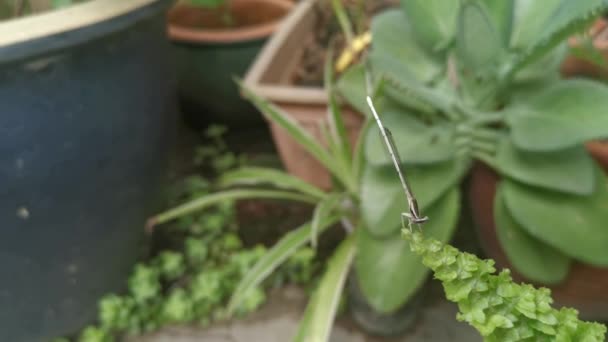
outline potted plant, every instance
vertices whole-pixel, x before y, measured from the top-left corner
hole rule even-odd
[[[0,341],[44,341],[76,331],[94,318],[98,299],[106,293],[122,289],[124,281],[140,253],[145,218],[159,205],[169,146],[176,117],[175,83],[170,60],[170,44],[166,38],[164,17],[168,5],[166,1],[144,0],[127,1],[93,0],[62,9],[0,22],[0,127],[2,190],[0,195],[1,229],[0,267],[4,273],[0,286]]]
[[[337,224],[343,228],[346,235],[331,258],[308,308],[296,341],[327,341],[348,276],[351,289],[354,293],[357,306],[355,318],[366,327],[377,333],[400,333],[413,323],[418,307],[407,300],[419,290],[429,272],[407,248],[407,242],[401,239],[391,241],[379,240],[372,236],[361,218],[361,210],[374,210],[361,208],[363,192],[366,185],[361,179],[365,164],[362,144],[351,147],[333,86],[328,86],[329,112],[320,125],[329,146],[324,147],[303,127],[291,119],[289,114],[259,96],[243,84],[243,92],[269,120],[282,128],[309,153],[315,156],[320,163],[331,171],[336,184],[329,193],[298,178],[276,169],[246,168],[225,174],[220,181],[223,187],[220,191],[194,200],[155,216],[150,221],[150,225],[162,224],[187,214],[227,200],[254,198],[269,198],[307,203],[316,206],[309,222],[283,236],[258,262],[243,279],[235,291],[230,304],[230,309],[236,307],[250,289],[258,285],[283,262],[291,255],[310,242],[315,247],[322,233]],[[451,222],[458,214],[458,191],[452,191],[450,196],[436,203],[428,212],[442,213],[442,218],[428,224],[429,235],[446,242],[455,226]],[[429,196],[437,196],[433,184],[424,181],[425,175],[412,173],[411,177],[417,181],[416,190]],[[327,85],[332,85],[331,58],[326,66]],[[377,318],[394,318],[395,314],[401,319],[392,319],[393,325]],[[397,272],[403,268],[408,272]]]
[[[564,80],[560,78],[560,64],[565,52],[566,38],[590,25],[608,6],[603,0],[585,2],[555,1],[551,6],[513,1],[494,2],[478,1],[459,2],[403,1],[401,9],[388,11],[375,17],[372,26],[372,46],[368,61],[373,79],[381,95],[383,118],[396,134],[395,141],[406,163],[425,176],[425,181],[433,185],[433,195],[419,203],[423,209],[452,197],[456,206],[460,185],[474,165],[484,165],[500,175],[498,195],[478,196],[480,191],[489,191],[492,182],[485,182],[472,190],[473,215],[479,227],[480,236],[488,254],[494,258],[498,253],[488,241],[488,235],[498,239],[513,270],[533,282],[550,285],[570,284],[570,277],[583,277],[580,282],[593,283],[607,271],[608,261],[608,231],[603,228],[606,218],[605,177],[600,166],[585,149],[584,144],[591,140],[608,136],[608,125],[603,114],[608,96],[608,88],[601,83],[589,80]],[[363,174],[361,204],[363,221],[373,237],[393,242],[399,233],[398,211],[405,205],[397,179],[390,174],[391,160],[387,158],[375,134],[369,132],[363,136],[367,166]],[[587,317],[606,312],[605,291],[584,291],[569,287],[568,294],[578,294],[566,303],[578,309]],[[588,305],[593,301],[604,309],[590,311]],[[592,271],[577,272],[582,265],[593,265]],[[474,188],[480,175],[474,171],[471,178]],[[481,218],[492,212],[495,223]],[[561,305],[564,298],[556,291],[556,302]],[[505,259],[497,258],[500,266]]]
[[[205,122],[217,122],[235,126],[245,126],[262,121],[252,106],[240,97],[237,88],[231,79],[235,76],[242,76],[258,53],[266,39],[275,31],[281,20],[293,6],[292,0],[179,0],[168,14],[169,36],[175,44],[179,84],[179,93],[183,109],[193,123],[198,124]]]
[[[324,141],[323,134],[318,126],[319,122],[324,120],[328,106],[327,94],[323,88],[323,68],[329,44],[337,43],[336,51],[355,40],[366,30],[371,14],[392,5],[395,1],[380,0],[368,1],[353,1],[354,8],[344,7],[341,0],[322,1],[310,0],[302,0],[287,18],[281,28],[268,42],[247,72],[244,82],[250,88],[279,107],[302,126],[319,141]],[[270,126],[274,141],[284,165],[289,172],[314,185],[327,190],[331,185],[331,177],[327,170],[321,165],[283,130],[271,121]],[[353,146],[356,142],[365,118],[359,113],[368,109],[358,101],[353,105],[345,106],[341,109],[348,136]],[[353,93],[361,100],[365,90],[361,88],[349,89],[339,81],[336,86],[340,92]],[[349,72],[349,76],[359,76]]]

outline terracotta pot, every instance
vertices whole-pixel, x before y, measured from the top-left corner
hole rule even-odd
[[[304,50],[302,44],[312,33],[315,22],[315,14],[314,10],[315,0],[302,0],[285,20],[279,30],[268,42],[246,75],[245,83],[257,93],[269,100],[286,112],[320,141],[326,143],[319,129],[319,123],[327,119],[327,97],[322,87],[299,86],[293,84],[292,79]],[[327,170],[277,125],[270,123],[272,133],[281,158],[288,171],[312,184],[324,189],[331,189],[331,177]],[[349,137],[353,146],[356,142],[364,120],[362,116],[346,106],[342,110]]]
[[[608,268],[600,268],[576,262],[572,264],[570,272],[561,285],[550,286],[556,306],[566,306],[575,308],[579,310],[583,318],[595,320],[608,320]],[[497,237],[496,229],[493,212],[493,206],[496,188],[499,177],[493,170],[482,164],[477,164],[472,171],[470,186],[470,197],[472,214],[481,245],[487,256],[495,260],[498,268],[510,268],[515,279],[519,281],[531,282],[516,272],[510,263]],[[608,172],[608,144],[595,142],[588,144],[588,149],[596,161]]]
[[[596,78],[604,78],[608,77],[608,69],[599,66],[579,58],[572,56],[568,56],[563,63],[561,69],[562,74],[567,77],[580,76],[584,76]],[[593,44],[606,59],[608,59],[608,22],[604,19],[598,19],[589,31],[589,33],[593,39]],[[572,38],[568,41],[570,46],[576,46],[580,43],[576,38]]]
[[[180,98],[183,110],[191,124],[201,126],[211,123],[219,123],[232,126],[248,127],[254,124],[264,125],[264,121],[251,104],[241,98],[233,77],[242,77],[262,48],[267,39],[276,29],[281,21],[294,6],[291,0],[231,0],[225,12],[207,9],[181,2],[173,6],[168,15],[168,33],[175,46]],[[229,28],[223,13],[229,13],[237,24]]]

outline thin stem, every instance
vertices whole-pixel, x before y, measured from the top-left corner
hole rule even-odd
[[[354,38],[354,34],[352,29],[352,25],[349,19],[345,9],[342,3],[342,0],[332,0],[332,6],[337,19],[340,26],[345,36],[348,46],[352,45]]]

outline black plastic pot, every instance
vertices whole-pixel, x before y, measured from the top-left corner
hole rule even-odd
[[[423,302],[425,291],[424,287],[420,288],[413,297],[396,311],[391,313],[385,313],[379,312],[369,304],[361,290],[354,272],[348,277],[347,290],[350,315],[361,328],[368,333],[373,335],[385,337],[395,337],[403,334],[413,327],[420,312]]]
[[[0,341],[21,342],[49,341],[53,337],[74,332],[95,318],[98,299],[105,293],[124,289],[127,277],[140,252],[145,219],[158,207],[176,115],[176,97],[170,46],[166,39],[164,14],[169,4],[159,0],[94,0],[89,2],[56,12],[0,23]]]

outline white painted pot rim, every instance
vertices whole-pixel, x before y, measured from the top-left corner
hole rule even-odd
[[[63,33],[83,27],[100,23],[121,16],[145,6],[160,1],[158,0],[92,0],[81,4],[77,4],[63,9],[38,14],[10,20],[0,23],[0,48]]]

